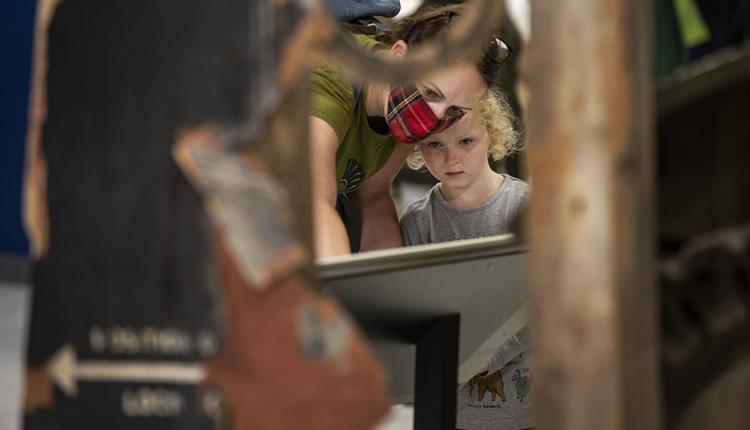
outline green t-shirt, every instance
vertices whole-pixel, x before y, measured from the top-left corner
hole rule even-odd
[[[312,105],[310,114],[323,120],[334,129],[339,140],[339,145],[336,156],[336,174],[339,194],[354,191],[385,164],[392,153],[395,143],[389,134],[382,135],[369,127],[364,103],[367,93],[367,85],[360,88],[358,97],[355,89],[340,69],[332,65],[324,65],[315,70],[312,75],[311,86],[311,101]],[[362,36],[355,36],[358,42],[367,49],[372,49],[378,44],[373,39]]]

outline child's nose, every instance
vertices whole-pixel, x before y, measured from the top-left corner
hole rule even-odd
[[[456,148],[448,147],[445,153],[446,153],[446,162],[450,164],[453,164],[459,161],[459,153]]]

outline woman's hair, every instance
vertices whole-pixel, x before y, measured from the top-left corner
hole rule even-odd
[[[427,7],[412,15],[395,22],[388,31],[377,34],[376,39],[390,47],[399,40],[403,40],[409,46],[418,46],[424,42],[433,41],[446,36],[449,31],[462,17],[467,7],[462,4],[447,5]],[[498,80],[500,67],[496,62],[482,54],[475,64],[485,82],[489,86]]]
[[[477,115],[486,128],[488,143],[488,154],[493,160],[497,161],[516,151],[521,149],[520,134],[514,126],[514,116],[511,108],[504,94],[495,88],[487,91],[474,108],[468,115]],[[425,164],[418,146],[416,145],[406,160],[409,167],[415,170],[421,169]]]

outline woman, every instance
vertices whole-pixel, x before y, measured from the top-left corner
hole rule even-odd
[[[391,184],[412,149],[410,145],[432,134],[445,130],[472,108],[497,77],[499,66],[512,52],[501,39],[493,38],[482,57],[476,62],[456,65],[427,80],[414,84],[387,85],[370,81],[361,86],[353,86],[336,66],[322,66],[314,72],[312,80],[312,107],[309,121],[312,159],[314,228],[317,258],[353,252],[403,246],[396,212],[390,193]],[[404,58],[409,48],[447,33],[466,10],[463,5],[452,5],[425,10],[396,24],[392,31],[376,39],[359,36],[357,40],[367,49],[379,50],[392,59]]]

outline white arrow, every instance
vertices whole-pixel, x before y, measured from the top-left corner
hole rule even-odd
[[[70,344],[66,344],[51,357],[48,363],[48,367],[52,381],[68,396],[77,396],[77,384],[78,380],[96,382],[134,382],[183,384],[188,385],[200,383],[205,378],[205,371],[203,365],[199,364],[178,362],[134,361],[95,360],[78,362],[75,350]]]

